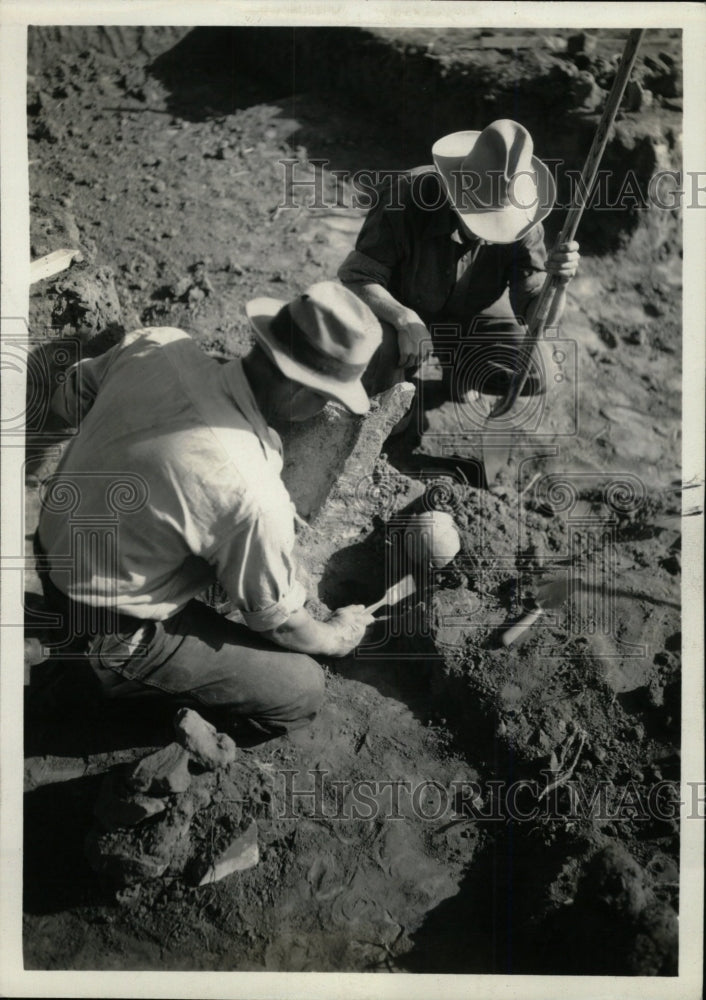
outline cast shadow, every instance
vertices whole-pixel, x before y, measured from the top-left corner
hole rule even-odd
[[[41,786],[25,794],[23,856],[23,907],[27,913],[36,915],[63,912],[77,907],[104,904],[106,900],[105,891],[90,868],[84,854],[85,837],[94,821],[92,811],[103,775],[95,775]]]

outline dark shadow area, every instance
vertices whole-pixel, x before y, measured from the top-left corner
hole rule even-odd
[[[359,87],[346,84],[340,71],[329,77],[337,63],[342,44],[346,52],[367,34],[356,29],[263,29],[199,27],[151,63],[150,71],[169,90],[168,109],[175,115],[190,121],[208,120],[261,104],[276,105],[282,118],[293,120],[296,129],[287,136],[289,145],[304,147],[310,163],[320,161],[326,168],[350,173],[358,170],[403,169],[430,160],[430,153],[416,135],[413,121],[402,122],[395,111],[362,99]],[[390,129],[394,129],[394,154],[390,155]]]
[[[305,128],[296,139],[308,147],[308,156],[327,158],[333,168],[403,169],[429,162],[431,144],[442,135],[463,129],[482,129],[493,120],[508,117],[522,122],[532,133],[539,156],[557,163],[558,205],[547,226],[550,239],[559,230],[598,123],[601,107],[584,110],[574,85],[576,69],[570,56],[546,51],[541,55],[515,53],[514,59],[493,52],[451,67],[425,46],[392,41],[366,29],[327,27],[198,27],[151,63],[150,71],[171,91],[170,111],[192,121],[227,114],[258,102],[277,103],[285,114],[298,118],[317,104],[329,119],[335,115],[336,103],[363,115],[372,129],[384,126],[388,145],[395,148],[395,163],[357,156],[354,141],[348,157],[321,141],[320,128],[312,145]],[[631,143],[621,135],[609,144],[602,166],[607,180],[603,206],[588,211],[581,228],[584,248],[603,253],[615,248],[638,225],[652,172],[657,168],[653,144],[648,134]],[[628,198],[624,186],[626,175],[635,180]]]
[[[80,906],[105,904],[107,899],[85,858],[83,848],[85,837],[93,822],[92,812],[102,774],[43,786],[25,795],[23,892],[24,910],[31,914],[45,914],[61,912]]]
[[[175,708],[165,700],[110,702],[102,698],[95,678],[86,660],[52,658],[33,666],[30,685],[25,688],[24,725],[26,757],[49,755],[79,757],[112,751],[165,745],[173,738],[171,721]]]
[[[538,974],[542,972],[556,972],[556,955],[547,961],[554,945],[542,936],[542,913],[549,903],[545,893],[568,858],[567,846],[548,848],[523,834],[516,824],[490,821],[480,822],[490,837],[485,847],[474,859],[473,867],[464,878],[457,895],[443,902],[427,916],[422,926],[413,936],[414,948],[399,960],[401,971],[446,974]]]

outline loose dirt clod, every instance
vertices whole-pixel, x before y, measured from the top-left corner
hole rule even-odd
[[[102,786],[93,812],[106,831],[135,826],[146,819],[165,811],[167,799],[136,793],[130,794],[121,777],[111,773],[107,777]]]
[[[193,760],[209,771],[221,767],[225,767],[235,760],[236,746],[231,737],[219,732],[193,709],[180,709],[175,718],[175,729],[177,741],[187,750]]]
[[[189,753],[181,744],[174,742],[142,759],[126,777],[126,783],[131,790],[158,796],[186,791],[191,781],[191,775],[189,771]]]

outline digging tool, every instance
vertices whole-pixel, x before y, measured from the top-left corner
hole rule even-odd
[[[492,485],[501,469],[506,466],[516,441],[507,440],[503,426],[490,430],[491,423],[508,414],[521,392],[526,382],[535,345],[545,330],[555,325],[562,284],[558,278],[548,274],[538,298],[530,324],[519,352],[519,366],[505,395],[496,402],[486,419],[485,432],[480,438],[488,485]],[[583,169],[573,205],[569,210],[555,245],[573,240],[596,179],[600,163],[606,147],[609,131],[614,121],[637,56],[638,49],[644,34],[644,28],[630,31],[615,78]],[[510,436],[519,429],[510,427],[506,433]],[[493,439],[497,442],[491,449],[490,445]]]
[[[415,593],[416,589],[416,585],[412,576],[408,575],[393,585],[388,588],[385,594],[380,600],[369,606],[364,610],[371,615],[385,605],[393,606]]]
[[[510,628],[503,633],[501,640],[504,646],[509,646],[522,636],[541,616],[546,609],[559,607],[567,597],[573,578],[572,573],[560,576],[552,577],[541,584],[538,589],[536,606],[526,614]]]

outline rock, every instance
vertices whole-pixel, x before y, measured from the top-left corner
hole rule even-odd
[[[678,575],[681,571],[681,563],[679,555],[675,553],[661,560],[659,565],[672,575]]]
[[[580,53],[585,53],[589,55],[595,52],[597,47],[597,41],[595,35],[590,35],[585,32],[580,32],[568,37],[566,44],[567,53],[571,56]]]
[[[144,758],[133,767],[126,777],[126,784],[133,791],[155,796],[162,796],[186,791],[191,781],[191,775],[189,771],[189,753],[176,741]]]
[[[123,841],[117,833],[103,833],[92,829],[87,836],[85,844],[85,852],[89,864],[94,871],[111,879],[120,885],[130,885],[148,879],[162,877],[169,864],[169,860],[159,857],[154,857],[141,851],[138,847]]]
[[[53,325],[59,330],[69,327],[72,332],[93,336],[109,328],[124,329],[124,319],[115,284],[112,269],[105,267],[96,267],[74,263],[66,277],[58,280],[54,286],[56,297],[51,316]]]
[[[215,727],[202,718],[195,710],[184,708],[177,713],[174,722],[177,742],[187,750],[193,760],[207,770],[214,770],[221,767],[225,767],[235,760],[236,746],[231,737],[223,733],[218,733]]]
[[[87,859],[93,870],[124,886],[159,877],[167,872],[180,873],[186,864],[191,843],[190,832],[193,810],[187,802],[187,807],[175,806],[151,826],[103,832],[95,829],[89,832],[85,845]]]
[[[245,870],[255,866],[259,861],[259,852],[257,836],[257,823],[253,818],[245,831],[237,836],[228,847],[208,869],[198,883],[199,886],[211,884],[237,871]]]
[[[151,185],[150,191],[157,193],[163,193],[166,189],[166,184],[164,180],[160,179],[156,179]]]
[[[632,974],[642,976],[675,975],[677,971],[678,947],[678,916],[671,907],[663,903],[656,903],[645,908],[640,915],[633,945],[628,958],[628,966]]]
[[[652,902],[651,894],[646,884],[646,874],[640,866],[624,848],[616,844],[608,846],[593,857],[587,867],[580,891],[582,897],[594,899],[602,908],[631,917],[636,917],[648,903]]]
[[[643,105],[645,93],[639,83],[634,80],[629,80],[626,86],[622,105],[624,110],[629,111],[639,111]]]
[[[599,87],[591,73],[586,70],[582,70],[577,75],[575,79],[570,82],[570,89],[571,95],[576,106],[588,111],[592,111],[599,107],[603,102],[604,98],[604,91]]]
[[[121,780],[115,774],[109,773],[103,783],[94,808],[94,815],[105,830],[109,831],[136,826],[144,820],[163,812],[166,806],[166,799],[148,796],[140,793],[126,794]]]
[[[372,473],[383,444],[392,429],[408,411],[413,401],[415,390],[411,384],[403,382],[372,398],[370,411],[364,416],[356,416],[333,403],[328,404],[321,413],[308,421],[294,425],[283,435],[284,465],[282,477],[299,514],[306,519],[321,511],[337,483],[354,494],[357,485]]]
[[[643,328],[635,328],[626,335],[624,339],[626,343],[642,346],[645,342],[645,332]]]

